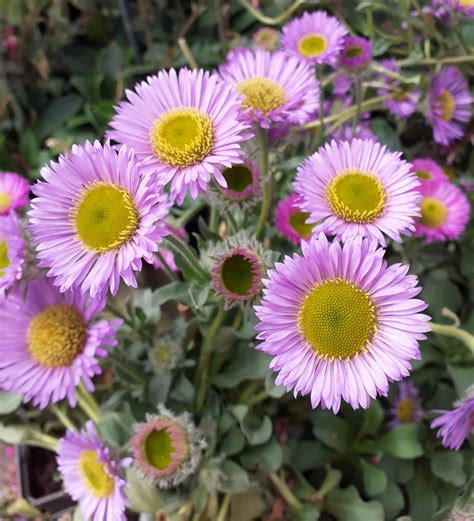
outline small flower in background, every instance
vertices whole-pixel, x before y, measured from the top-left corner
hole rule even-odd
[[[23,231],[18,218],[14,213],[7,215],[0,215],[0,298],[4,295],[5,291],[12,287],[22,276],[27,250],[25,239],[23,237]]]
[[[347,34],[346,28],[334,17],[329,15],[323,11],[316,11],[311,13],[305,12],[301,17],[293,19],[282,28],[281,47],[285,52],[311,64],[329,64],[334,65],[337,59],[337,55],[342,47],[345,38]]]
[[[170,270],[174,272],[178,272],[179,268],[175,265],[174,254],[165,248],[160,248],[159,252],[161,256]],[[168,235],[172,235],[179,239],[184,239],[186,236],[186,232],[184,228],[174,228],[169,224],[167,225]],[[155,254],[152,264],[155,269],[165,269],[161,261]]]
[[[60,156],[59,160],[42,169],[41,173],[45,181],[39,181],[32,190],[37,197],[33,199],[29,214],[31,234],[38,250],[39,267],[49,268],[48,275],[54,277],[54,282],[62,291],[72,288],[94,296],[110,291],[116,295],[121,279],[129,286],[136,287],[137,283],[134,273],[142,268],[142,260],[152,264],[154,254],[158,249],[158,244],[167,233],[166,220],[170,204],[167,197],[156,185],[152,177],[146,175],[130,149],[122,147],[117,151],[108,144],[103,146],[97,142],[83,146],[74,146],[68,156]]]
[[[107,348],[117,345],[115,333],[122,320],[97,320],[97,316],[105,306],[104,299],[89,300],[78,292],[70,292],[61,293],[47,278],[38,278],[30,283],[27,288],[19,287],[12,290],[0,303],[0,385],[1,389],[22,394],[24,403],[32,400],[33,404],[43,409],[50,403],[54,403],[67,398],[71,406],[76,405],[76,386],[82,381],[91,392],[94,388],[91,377],[102,372],[97,359],[107,356]]]
[[[430,158],[415,158],[411,163],[411,170],[418,178],[422,184],[426,183],[442,181],[448,181],[448,177],[441,167],[435,161]]]
[[[420,422],[423,415],[418,390],[412,382],[408,381],[401,381],[398,385],[398,395],[393,403],[393,406],[391,410],[392,419],[389,423],[390,427],[394,428],[407,423],[416,423]]]
[[[252,36],[255,47],[259,49],[263,49],[269,51],[275,50],[278,46],[280,37],[280,32],[274,29],[267,27],[263,27],[253,33],[253,36]]]
[[[260,177],[260,170],[257,162],[245,156],[242,156],[243,163],[236,164],[223,170],[222,174],[226,181],[227,186],[223,187],[216,183],[210,185],[208,193],[209,199],[224,211],[228,211],[233,213],[239,210],[249,208],[255,205],[259,199],[261,194]]]
[[[225,187],[225,181],[221,174],[222,168],[239,162],[241,142],[252,136],[247,133],[247,126],[241,119],[240,107],[241,100],[231,87],[224,85],[216,75],[199,70],[180,69],[179,73],[172,69],[168,71],[162,71],[135,86],[135,91],[126,90],[128,101],[120,102],[110,123],[112,130],[107,131],[107,136],[134,149],[138,158],[143,161],[142,167],[146,173],[156,174],[158,183],[162,185],[170,184],[171,197],[181,205],[188,191],[194,200],[199,193],[205,191],[209,182],[213,179]]]
[[[295,244],[300,244],[301,241],[309,239],[315,224],[305,223],[310,214],[300,210],[296,203],[297,203],[300,197],[296,194],[292,194],[279,202],[275,212],[275,225],[279,233]]]
[[[421,216],[415,221],[415,235],[424,237],[428,243],[433,241],[450,239],[455,240],[462,234],[469,220],[470,212],[470,204],[465,194],[457,187],[447,181],[435,181],[428,183],[422,183],[419,190],[422,197],[420,203]]]
[[[183,482],[195,472],[201,460],[203,451],[206,445],[202,434],[192,421],[191,416],[187,413],[176,415],[161,405],[158,415],[147,415],[146,422],[138,424],[136,428],[136,433],[131,440],[131,444],[135,466],[144,477],[152,481],[160,488],[168,488],[173,487]]]
[[[454,409],[450,411],[435,410],[434,412],[441,415],[431,422],[431,429],[438,429],[437,436],[442,438],[442,443],[444,447],[454,450],[459,450],[466,439],[474,430],[474,385],[466,390],[463,399],[454,403]]]
[[[7,57],[9,60],[13,60],[15,58],[17,49],[17,39],[14,33],[14,27],[10,25],[6,27],[3,43],[6,51]]]
[[[88,420],[84,429],[79,432],[69,431],[59,440],[57,462],[66,492],[71,496],[73,500],[78,501],[81,513],[84,518],[93,521],[126,521],[125,509],[128,503],[125,493],[126,482],[119,475],[120,468],[130,465],[130,459],[116,461],[112,458],[109,450],[101,441],[92,422]]]
[[[458,140],[464,135],[464,128],[471,116],[471,110],[472,98],[470,94],[467,82],[464,76],[456,67],[449,66],[443,68],[440,73],[433,78],[430,87],[426,117],[429,123],[433,128],[433,137],[435,142],[443,145],[447,145],[453,141]]]
[[[184,357],[184,351],[180,344],[177,342],[169,335],[165,335],[158,338],[154,341],[153,346],[148,352],[149,361],[153,370],[157,373],[165,373],[177,367]]]
[[[353,129],[351,124],[342,125],[335,130],[331,135],[331,139],[338,143],[345,142],[349,142],[354,139],[358,139],[370,141],[376,143],[378,139],[371,129],[369,122],[363,120],[358,122],[355,128]]]
[[[10,213],[11,211],[20,209],[27,205],[30,188],[27,180],[16,173],[10,172],[0,172],[0,215],[4,215]]]
[[[339,53],[339,64],[345,69],[349,71],[357,71],[365,68],[370,62],[372,58],[372,44],[370,40],[357,36],[347,36],[344,41],[344,43]]]
[[[463,14],[469,17],[474,17],[474,4],[473,0],[435,0],[434,4],[440,4],[445,5],[447,4],[450,8]]]
[[[423,333],[430,331],[429,316],[419,313],[428,307],[426,303],[414,297],[421,291],[415,276],[407,275],[408,267],[398,264],[388,267],[383,258],[384,250],[377,247],[376,241],[359,238],[348,239],[342,246],[337,240],[331,243],[321,234],[310,243],[302,242],[302,255],[287,256],[282,263],[278,263],[265,280],[262,303],[254,307],[260,321],[256,327],[260,344],[255,346],[273,357],[270,367],[278,373],[276,382],[295,394],[310,395],[312,407],[330,408],[337,414],[343,399],[354,408],[368,407],[371,398],[387,394],[389,381],[398,381],[407,376],[411,369],[411,360],[420,359],[419,341],[426,338]]]
[[[388,88],[382,88],[377,91],[378,95],[383,96],[391,94],[393,96],[383,101],[384,106],[388,109],[390,113],[399,118],[408,118],[416,111],[417,105],[421,97],[421,91],[418,89],[411,89],[409,90],[404,87],[402,91],[394,93]],[[388,70],[398,73],[400,69],[395,59],[381,60],[380,65]],[[390,76],[384,76],[384,81],[388,86],[393,87],[397,86],[401,83],[396,79]]]
[[[336,77],[333,82],[333,94],[337,96],[341,96],[350,95],[350,100],[352,100],[353,83],[353,79],[350,75],[344,74]]]
[[[414,174],[410,173],[410,165],[400,158],[400,153],[389,152],[386,147],[369,140],[354,139],[350,142],[346,141],[338,143],[334,140],[322,147],[298,167],[294,186],[295,190],[301,197],[299,204],[300,209],[311,214],[308,222],[315,223],[314,233],[322,232],[339,237],[344,241],[356,235],[375,238],[381,245],[385,244],[384,233],[397,243],[402,241],[401,234],[408,234],[414,230],[414,218],[419,215],[419,183]]]
[[[212,280],[215,291],[220,295],[224,297],[227,307],[240,302],[249,302],[257,297],[262,287],[262,280],[265,276],[268,267],[272,264],[273,254],[244,232],[240,232],[223,242],[214,244],[203,255],[203,262],[208,268],[212,275]]]
[[[228,54],[226,62],[218,68],[218,72],[224,82],[233,86],[238,93],[244,97],[242,102],[243,116],[248,120],[258,123],[261,127],[269,128],[272,123],[290,122],[294,124],[300,124],[309,120],[318,109],[319,95],[319,85],[310,66],[280,51],[272,53],[262,50],[253,51],[241,48]]]

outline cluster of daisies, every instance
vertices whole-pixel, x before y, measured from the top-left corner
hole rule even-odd
[[[18,211],[26,205],[31,187],[15,173],[0,173],[0,385],[3,390],[21,393],[25,401],[42,408],[67,398],[73,408],[86,390],[94,392],[93,378],[101,372],[100,362],[116,344],[121,321],[102,318],[109,293],[115,296],[121,283],[137,288],[136,274],[145,263],[177,270],[171,254],[162,247],[165,236],[179,242],[185,238],[185,230],[170,225],[170,208],[201,195],[232,219],[235,213],[253,208],[262,198],[262,171],[254,159],[254,133],[276,143],[290,130],[330,113],[336,101],[342,107],[352,104],[351,90],[362,74],[373,74],[371,44],[365,38],[349,36],[344,25],[321,10],[290,21],[282,30],[279,51],[236,49],[213,74],[200,70],[161,71],[136,86],[116,108],[105,143],[78,145],[41,170],[41,179],[31,189],[34,194],[24,227]],[[277,382],[296,395],[309,395],[313,407],[320,405],[337,413],[343,401],[355,408],[368,408],[371,399],[388,394],[389,384],[409,376],[412,361],[420,358],[419,343],[430,329],[418,282],[403,264],[388,265],[384,257],[387,239],[399,243],[407,236],[416,235],[431,241],[458,238],[468,222],[470,210],[466,196],[431,158],[420,158],[409,163],[377,142],[363,116],[356,128],[338,128],[330,141],[300,165],[293,183],[293,193],[276,205],[275,228],[302,250],[275,263],[275,256],[254,237],[253,230],[237,231],[204,252],[200,261],[214,288],[227,305],[255,304],[259,349],[271,355]],[[137,427],[129,446],[132,457],[118,461],[99,438],[92,422],[82,432],[68,431],[58,445],[58,464],[68,493],[80,503],[84,517],[97,521],[123,519],[127,503],[122,469],[129,465],[161,487],[178,485],[197,469],[206,442],[188,414],[176,415],[163,408]],[[470,115],[471,100],[466,81],[458,69],[446,66],[433,78],[425,102],[434,140],[443,146],[461,138]],[[403,119],[419,108],[422,90],[401,88],[397,61],[389,60],[376,65],[385,85],[379,90],[388,111]],[[434,422],[447,446],[458,449],[472,427],[473,392]],[[422,418],[416,390],[405,383],[393,412],[395,425]],[[322,66],[335,68],[334,101],[324,104],[318,78]],[[274,45],[273,33],[267,33],[260,46]]]

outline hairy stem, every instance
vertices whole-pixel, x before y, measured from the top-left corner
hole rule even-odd
[[[269,474],[269,478],[277,490],[280,495],[290,507],[291,507],[295,510],[300,510],[304,507],[289,488],[285,481],[280,478],[276,473],[273,472]]]
[[[265,228],[270,210],[272,193],[272,177],[269,168],[268,136],[266,130],[258,126],[257,133],[259,148],[259,161],[261,173],[261,177],[264,179],[263,196],[261,208],[256,230],[256,237],[259,238]]]
[[[472,352],[474,355],[474,335],[472,335],[466,331],[460,329],[454,325],[447,325],[430,322],[430,324],[434,333],[440,335],[449,336],[457,339],[464,343]]]

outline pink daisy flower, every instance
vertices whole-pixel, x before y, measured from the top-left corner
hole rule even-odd
[[[462,234],[469,220],[470,214],[470,207],[469,202],[465,194],[457,187],[446,181],[437,181],[439,182],[422,183],[420,189],[420,193],[422,197],[420,203],[421,216],[416,220],[416,235],[425,237],[427,243],[449,239],[455,240]]]
[[[302,197],[298,205],[302,211],[310,213],[309,223],[316,223],[313,233],[321,231],[340,238],[344,241],[353,236],[358,235],[375,238],[381,245],[385,244],[384,234],[397,242],[402,242],[401,234],[408,234],[414,231],[414,217],[419,215],[419,194],[417,188],[419,183],[414,174],[410,173],[410,165],[399,158],[402,154],[390,152],[384,146],[369,140],[354,139],[350,142],[332,142],[322,147],[299,167],[294,185],[296,192]]]
[[[238,93],[244,96],[242,104],[244,110],[243,114],[248,120],[257,122],[261,127],[268,128],[273,123],[290,122],[294,124],[301,124],[310,119],[318,109],[319,95],[319,85],[310,66],[280,51],[272,53],[262,50],[237,49],[227,55],[227,61],[219,67],[218,71],[224,82],[233,86]]]
[[[448,181],[448,177],[440,166],[435,161],[430,158],[416,158],[411,163],[411,170],[418,178],[422,184],[427,182]]]
[[[311,64],[334,64],[347,34],[347,30],[335,17],[329,16],[326,12],[319,10],[310,13],[306,12],[300,17],[292,20],[283,27],[282,32],[281,45],[283,50],[287,53]]]
[[[79,432],[68,430],[59,442],[57,460],[59,470],[67,493],[71,496],[73,500],[79,502],[79,507],[83,518],[92,521],[126,521],[125,509],[129,505],[125,494],[126,482],[119,475],[120,469],[130,464],[130,458],[117,461],[113,459],[108,448],[102,443],[92,422],[88,420],[84,429]]]
[[[295,194],[291,194],[291,195],[280,201],[277,206],[275,214],[275,225],[280,234],[284,236],[292,242],[299,245],[302,240],[310,239],[314,224],[307,224],[306,221],[310,214],[300,210],[296,203],[299,201],[300,197]]]
[[[474,17],[474,0],[438,0],[435,2],[438,4],[448,4],[450,8],[463,14],[469,17]]]
[[[102,372],[97,359],[107,356],[107,349],[117,344],[115,337],[116,331],[121,321],[97,320],[97,316],[105,307],[105,300],[97,298],[90,300],[78,292],[69,292],[61,293],[51,283],[50,279],[40,278],[31,282],[25,291],[24,287],[13,289],[0,303],[0,383],[2,390],[23,394],[24,403],[32,400],[33,404],[43,409],[50,403],[55,403],[67,397],[71,406],[76,406],[76,386],[82,381],[91,392],[94,388],[92,377]]]
[[[398,395],[390,411],[393,419],[388,423],[391,428],[395,428],[401,425],[409,423],[419,423],[423,415],[418,390],[416,386],[411,381],[401,381],[398,385]]]
[[[7,215],[0,215],[0,299],[4,294],[4,292],[13,286],[22,276],[27,248],[20,223],[15,213]]]
[[[433,137],[435,142],[443,145],[447,145],[453,141],[458,140],[463,136],[465,127],[471,116],[471,110],[472,98],[469,92],[467,81],[461,72],[456,67],[448,66],[442,69],[440,73],[433,78],[428,97],[428,104],[426,116],[428,121],[433,128]]]
[[[372,131],[370,125],[368,121],[359,121],[354,130],[352,127],[352,124],[343,125],[337,128],[331,135],[331,139],[339,143],[346,141],[350,142],[355,138],[363,140],[373,141],[374,143],[378,141],[377,137]]]
[[[179,73],[173,69],[161,72],[136,85],[135,91],[126,90],[128,101],[121,102],[116,108],[116,115],[112,118],[107,136],[134,149],[138,159],[143,161],[143,170],[148,173],[156,173],[160,185],[170,184],[171,197],[181,205],[188,191],[194,199],[206,189],[209,182],[214,179],[223,186],[227,186],[221,174],[223,168],[239,162],[241,142],[251,136],[247,131],[247,125],[241,121],[240,105],[241,97],[230,87],[223,84],[216,75],[199,70],[180,69]]]
[[[37,197],[33,199],[29,213],[31,234],[37,247],[40,268],[49,268],[48,275],[54,277],[54,282],[63,291],[73,287],[94,296],[109,290],[116,295],[121,278],[128,286],[138,287],[134,273],[142,268],[142,259],[150,264],[162,238],[168,233],[165,222],[170,204],[151,176],[147,175],[136,159],[134,152],[123,146],[117,151],[108,144],[103,146],[97,142],[73,147],[71,152],[40,171],[44,179],[34,186],[33,191]]]
[[[279,373],[275,383],[284,385],[288,391],[293,390],[295,395],[310,395],[312,407],[330,408],[337,414],[343,399],[354,408],[369,406],[371,398],[387,394],[390,381],[398,381],[409,375],[412,360],[420,359],[419,342],[431,328],[426,323],[430,318],[420,312],[427,307],[426,303],[414,297],[421,291],[415,276],[407,275],[408,267],[398,264],[388,267],[383,258],[384,250],[377,247],[377,243],[360,237],[350,238],[342,245],[337,241],[329,243],[323,233],[309,243],[302,241],[302,255],[286,256],[282,263],[277,263],[264,282],[263,298],[261,304],[254,307],[259,321],[257,338],[262,341],[257,347],[273,357],[269,367]]]
[[[345,69],[351,71],[356,71],[365,68],[370,62],[372,58],[372,45],[371,41],[359,36],[347,36],[339,53],[339,64]]]
[[[440,410],[432,411],[441,415],[431,422],[431,428],[435,429],[438,428],[438,437],[441,437],[443,446],[455,450],[459,450],[466,439],[474,430],[474,386],[470,386],[467,390],[463,399],[454,403],[454,409],[450,411],[442,411]]]
[[[0,215],[4,215],[10,213],[10,211],[19,209],[27,205],[29,192],[29,184],[27,180],[16,173],[8,172],[0,172]]]
[[[202,458],[202,452],[206,445],[202,433],[197,429],[188,413],[183,413],[177,416],[161,405],[158,415],[147,415],[146,422],[138,424],[136,428],[136,433],[131,440],[131,444],[135,468],[139,471],[143,478],[152,481],[160,488],[174,487],[184,481],[195,472]]]

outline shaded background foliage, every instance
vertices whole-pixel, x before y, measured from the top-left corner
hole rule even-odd
[[[200,424],[211,440],[203,468],[194,481],[192,499],[180,497],[178,492],[160,494],[129,475],[137,511],[154,511],[190,500],[197,512],[212,520],[217,493],[230,494],[232,521],[262,518],[275,520],[282,517],[305,520],[375,521],[408,515],[415,521],[444,518],[472,476],[472,444],[457,453],[445,450],[426,423],[405,425],[393,431],[386,428],[391,398],[375,400],[367,411],[354,411],[344,406],[338,416],[320,409],[312,411],[308,399],[294,400],[275,385],[266,355],[247,347],[253,342],[253,315],[247,312],[241,324],[230,319],[214,340],[217,361],[210,378],[213,386]],[[187,63],[177,39],[185,38],[199,66],[210,69],[222,61],[227,49],[240,44],[251,45],[251,34],[263,25],[238,2],[141,0],[0,0],[1,61],[0,66],[0,167],[37,179],[40,167],[75,143],[103,136],[115,104],[135,82],[161,68],[180,67]],[[149,272],[141,282],[158,289],[138,290],[127,306],[130,327],[124,331],[119,353],[144,380],[131,383],[127,366],[114,365],[115,379],[108,372],[97,392],[102,404],[101,432],[112,447],[120,448],[131,435],[130,426],[163,401],[176,410],[189,408],[196,396],[192,376],[196,339],[209,319],[208,290],[185,275],[185,280],[165,285]],[[457,315],[467,331],[474,331],[474,228],[471,222],[461,243],[438,243],[423,246],[413,239],[389,251],[389,262],[406,261],[420,278],[431,316],[438,321],[447,321],[444,307]],[[474,362],[468,349],[455,339],[431,335],[422,346],[423,360],[414,363],[413,382],[419,387],[424,410],[448,409],[474,380]],[[317,3],[348,21],[353,31],[373,37],[375,57],[391,55],[416,62],[425,56],[422,44],[400,28],[404,16],[412,7],[409,2],[347,1]],[[377,111],[371,117],[372,131],[393,150],[403,150],[406,157],[432,156],[444,164],[448,160],[453,178],[472,179],[474,154],[470,145],[471,132],[441,157],[419,112],[406,121],[396,121]],[[153,374],[147,365],[146,346],[175,320],[176,307],[170,300],[181,304],[176,330],[180,330],[190,363],[165,376]],[[297,166],[308,153],[306,141],[293,140],[276,166],[275,179],[283,191]],[[451,29],[434,23],[420,29],[430,33],[434,50],[455,54],[461,45]],[[274,481],[286,477],[303,504],[283,512],[283,506],[266,479],[268,473]],[[459,29],[466,45],[474,46],[474,25],[467,18]],[[288,3],[268,1],[260,6],[269,16],[279,15]],[[38,412],[25,406],[18,414],[24,421],[34,421]],[[4,397],[0,412],[8,420],[15,407]],[[426,71],[415,67],[410,72],[421,83],[428,81]],[[471,500],[472,484],[457,503],[465,509]],[[7,432],[2,436],[18,442],[28,434]],[[213,237],[201,222],[201,242]],[[53,418],[48,418],[44,427],[53,429]],[[182,306],[194,309],[192,317]],[[290,248],[282,241],[280,251]],[[463,72],[472,73],[472,63]],[[195,221],[187,231],[196,229]]]

